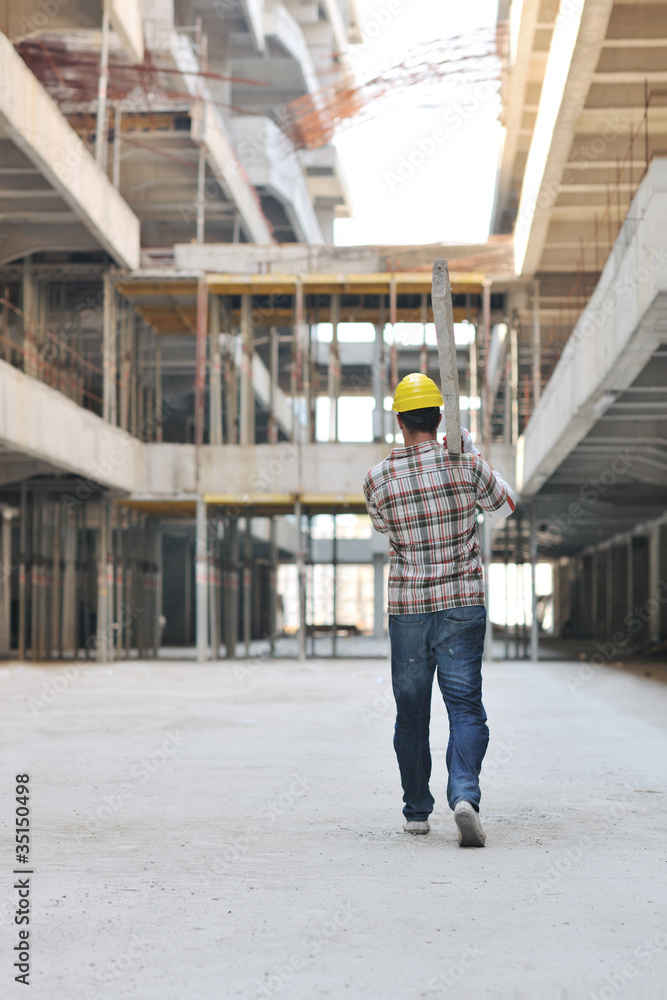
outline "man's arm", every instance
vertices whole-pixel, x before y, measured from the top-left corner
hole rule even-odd
[[[367,510],[372,522],[373,526],[377,531],[385,534],[388,533],[388,529],[377,506],[373,492],[372,484],[367,474],[363,486],[363,490],[366,502]]]
[[[480,459],[482,466],[482,474],[480,478],[480,493],[478,497],[478,504],[493,517],[499,519],[508,518],[516,509],[516,500],[514,492],[497,471],[492,469],[481,457],[479,450],[474,445],[467,429],[462,428],[462,449],[464,454],[472,454]]]
[[[477,504],[493,518],[502,519],[509,517],[516,509],[516,498],[512,489],[498,472],[490,467],[479,455],[475,463],[479,470],[479,491],[477,499]]]

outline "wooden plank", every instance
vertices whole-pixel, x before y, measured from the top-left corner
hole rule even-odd
[[[441,388],[444,404],[448,452],[458,457],[461,453],[461,429],[459,399],[459,386],[453,318],[452,296],[447,259],[435,259],[433,265],[432,288],[432,304],[437,341]]]

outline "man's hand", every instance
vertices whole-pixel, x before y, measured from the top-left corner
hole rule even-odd
[[[462,428],[462,449],[463,453],[478,456],[482,453],[478,450],[475,446],[467,428]]]
[[[467,454],[471,454],[475,456],[480,456],[480,452],[473,443],[469,432],[466,428],[462,428],[461,447],[462,453]],[[443,441],[443,446],[447,449],[447,437],[445,434]]]

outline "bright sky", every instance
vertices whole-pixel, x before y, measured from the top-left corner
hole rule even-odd
[[[340,244],[411,243],[484,241],[488,234],[501,132],[498,120],[500,101],[495,88],[477,84],[467,88],[440,83],[400,95],[396,106],[371,121],[342,131],[335,141],[351,195],[354,218],[335,221],[335,241]],[[497,0],[357,0],[366,42],[350,49],[356,72],[363,77],[375,68],[399,62],[414,45],[496,25]],[[433,142],[434,129],[441,138]]]

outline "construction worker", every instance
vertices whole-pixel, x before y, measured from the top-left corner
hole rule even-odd
[[[514,491],[481,457],[465,428],[462,435],[463,454],[452,458],[436,438],[443,400],[435,382],[421,373],[408,374],[397,386],[392,406],[406,445],[394,448],[386,459],[369,471],[363,484],[367,508],[375,529],[390,536],[390,563],[388,603],[393,691],[397,707],[394,741],[404,795],[405,832],[427,834],[434,800],[429,788],[431,761],[429,737],[431,695],[435,671],[449,718],[449,739],[446,756],[448,773],[447,796],[458,831],[458,842],[461,847],[483,847],[486,839],[479,816],[480,791],[479,776],[489,737],[482,697],[481,664],[486,627],[482,563],[476,523],[478,507],[493,517],[505,518],[515,510]]]

